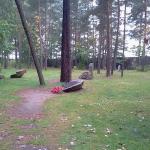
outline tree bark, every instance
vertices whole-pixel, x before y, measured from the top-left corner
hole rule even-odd
[[[40,44],[40,63],[42,69],[43,67],[43,54],[44,50],[43,45],[42,33],[42,29],[41,16],[41,6],[40,6],[41,4],[41,0],[38,0],[38,5],[39,9],[38,7],[39,10],[38,11],[40,20],[39,18],[39,30]]]
[[[32,38],[28,28],[27,22],[24,15],[22,8],[22,7],[19,0],[15,0],[16,5],[20,16],[23,27],[26,34],[27,39],[30,47],[32,58],[33,56],[33,59],[36,69],[39,79],[40,85],[45,85],[45,83],[41,68],[39,62],[35,53],[35,47],[34,49]]]
[[[97,73],[100,74],[101,64],[101,56],[102,54],[101,55],[102,51],[102,45],[103,39],[102,40],[103,36],[102,32],[104,31],[99,31],[99,45],[98,56],[98,60]],[[101,29],[100,28],[100,30],[101,30]]]
[[[70,0],[63,0],[63,15],[62,32],[62,41],[61,58],[61,76],[60,81],[63,82],[69,82],[71,79],[71,57],[70,40]]]
[[[110,19],[110,13],[111,9],[110,11],[111,5],[111,0],[107,0],[106,4],[107,2],[107,40],[106,38],[107,42],[106,49],[107,49],[106,64],[106,77],[109,77],[111,74],[111,45],[110,47],[111,42],[110,39],[111,41],[110,35],[110,31],[111,33],[110,28],[110,22],[111,24]]]
[[[123,77],[124,73],[124,67],[125,57],[125,53],[126,39],[126,17],[127,5],[127,1],[125,0],[125,4],[124,17],[124,28],[123,41],[123,47],[122,60],[122,66],[121,73],[121,77]]]
[[[48,29],[47,21],[48,11],[48,4],[47,0],[45,0],[45,56],[44,65],[44,69],[47,70],[47,66],[48,54],[48,32],[49,34]]]
[[[22,51],[23,39],[23,35],[21,27],[19,25],[18,38],[18,49],[19,57],[18,64],[18,68],[21,69],[22,65]]]
[[[145,3],[144,7],[145,5],[145,15],[144,13],[145,17],[144,30],[144,40],[143,45],[142,58],[142,64],[141,71],[144,71],[145,69],[145,57],[146,45],[145,40],[147,37],[146,38],[147,30],[147,0],[144,0],[144,5]]]
[[[102,59],[101,63],[102,69],[106,69],[106,44],[105,46],[106,40],[106,30],[103,31],[102,45]]]
[[[77,22],[78,16],[78,0],[77,0],[75,4],[75,16],[76,14],[75,19],[76,20],[74,24],[74,32],[75,36],[74,39],[75,43],[74,50],[74,62],[76,67],[77,65],[77,53],[79,41],[79,37],[78,24],[78,20]]]
[[[140,32],[139,30],[140,34],[139,39],[138,54],[138,66],[142,65],[141,64],[141,53],[142,47],[141,49],[142,41],[142,22],[143,16],[141,12],[140,17],[140,30],[139,28]]]
[[[113,72],[116,68],[116,63],[118,48],[119,35],[120,25],[120,0],[118,0],[118,10],[117,23],[117,31],[116,35],[115,46],[113,56],[113,60],[112,64],[111,73],[113,76]]]
[[[98,56],[97,63],[98,61],[97,66],[97,74],[100,74],[100,70],[101,58],[101,43],[102,37],[100,33],[100,30],[99,32],[99,45]]]
[[[8,56],[6,52],[4,52],[4,69],[7,69],[8,67]]]
[[[17,39],[16,37],[14,38],[15,42],[15,68],[17,68],[18,62],[18,47],[17,44],[18,46],[17,42],[18,44]]]

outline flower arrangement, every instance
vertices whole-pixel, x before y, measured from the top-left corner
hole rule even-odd
[[[58,86],[51,89],[51,91],[52,93],[57,94],[62,92],[64,88],[62,86]]]

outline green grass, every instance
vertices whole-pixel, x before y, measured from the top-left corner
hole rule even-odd
[[[75,146],[71,147],[72,149],[79,150],[87,150],[106,149],[115,150],[125,146],[126,149],[135,150],[137,149],[142,150],[149,150],[150,144],[149,145],[150,135],[150,109],[149,111],[150,104],[149,100],[150,96],[150,80],[149,73],[141,73],[132,71],[134,72],[127,72],[122,80],[117,73],[112,79],[105,79],[104,75],[100,76],[96,75],[95,79],[91,81],[86,81],[84,91],[77,93],[70,93],[65,96],[58,99],[54,102],[48,103],[47,110],[51,110],[52,108],[56,108],[57,112],[53,112],[54,116],[63,112],[67,115],[71,122],[70,127],[66,130],[61,139],[61,142],[64,144],[69,145],[72,140],[76,139],[74,142]],[[95,128],[96,132],[91,134],[90,129],[84,126],[88,124],[92,125],[91,129]],[[112,134],[107,136],[106,131],[107,127],[112,130]],[[77,119],[79,115],[82,119]],[[71,124],[75,125],[72,129]],[[145,118],[141,121],[142,116]]]
[[[14,144],[11,142],[15,142],[17,136],[24,134],[35,134],[39,132],[40,128],[35,129],[37,130],[28,131],[28,133],[24,133],[20,128],[21,125],[31,124],[35,122],[35,121],[26,120],[20,119],[16,120],[15,118],[10,118],[7,114],[7,110],[20,101],[20,99],[16,94],[17,91],[28,88],[34,88],[39,87],[39,84],[37,76],[35,70],[28,70],[24,77],[20,79],[10,79],[9,76],[14,73],[15,73],[15,69],[9,69],[5,70],[2,70],[1,74],[5,75],[5,80],[0,80],[0,136],[3,131],[9,133],[9,136],[7,137],[3,140],[1,141],[0,139],[0,149],[5,150],[10,150]],[[48,81],[54,79],[58,79],[59,77],[59,71],[55,69],[49,69],[46,71],[44,71],[44,74],[46,82],[48,87],[54,86],[53,84],[49,85],[48,86]]]
[[[38,79],[35,70],[29,70],[27,74],[25,74],[23,78],[19,79],[10,79],[9,77],[10,75],[15,73],[15,69],[11,69],[7,70],[2,70],[2,73],[0,73],[5,75],[5,80],[0,80],[0,88],[1,86],[0,94],[0,106],[1,110],[5,105],[8,105],[8,103],[13,101],[18,100],[18,98],[15,94],[16,91],[26,88],[34,88],[38,86],[39,86]],[[59,77],[59,71],[53,68],[51,72],[50,70],[44,71],[44,75],[45,77],[46,83],[51,79],[55,79]]]
[[[115,73],[113,77],[109,79],[105,78],[104,72],[100,75],[95,74],[94,80],[90,81],[85,81],[84,88],[82,91],[71,93],[58,95],[57,97],[53,98],[45,103],[44,110],[46,117],[39,120],[25,120],[10,118],[4,113],[12,104],[17,103],[20,99],[14,93],[19,90],[25,88],[34,88],[38,86],[38,84],[35,71],[29,70],[27,74],[22,79],[16,80],[11,80],[7,77],[4,81],[0,81],[0,111],[1,115],[0,120],[0,131],[5,130],[11,134],[4,141],[0,142],[1,149],[8,150],[10,149],[16,137],[20,135],[31,135],[39,137],[28,141],[29,144],[40,145],[50,145],[53,140],[50,136],[52,133],[57,137],[57,142],[63,147],[67,147],[74,150],[115,150],[119,149],[126,150],[124,149],[133,150],[150,150],[150,76],[150,72],[126,71],[124,79],[120,78],[119,73]],[[49,69],[48,71],[44,71],[44,76],[46,77],[46,81],[59,78],[59,71],[55,69]],[[37,128],[26,131],[20,129],[20,125],[26,125],[32,123],[36,124]],[[14,70],[3,70],[3,73],[7,76],[14,72]],[[75,79],[82,72],[77,70],[72,72]],[[63,115],[68,118],[66,122],[61,121],[61,116]],[[54,127],[58,130],[53,133],[51,130]],[[105,131],[109,129],[111,131],[110,135]],[[74,143],[74,146],[70,145],[70,141]],[[54,86],[53,83],[52,85],[48,85],[48,87]]]

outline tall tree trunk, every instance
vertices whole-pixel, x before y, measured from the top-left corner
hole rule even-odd
[[[77,35],[78,37],[77,29],[77,25],[75,23],[75,34],[74,32],[75,36],[75,38],[74,36],[75,40],[74,53],[74,58],[73,56],[74,60],[74,65],[77,66],[77,50],[78,46]]]
[[[102,32],[103,32],[100,28],[101,31],[99,31],[99,47],[98,54],[98,58],[97,63],[98,61],[97,69],[97,73],[100,74],[101,62],[101,57],[102,53],[101,55],[102,51],[102,50],[103,36]]]
[[[98,61],[97,66],[97,73],[100,74],[100,70],[101,58],[101,47],[102,35],[100,31],[99,32],[99,45],[98,56],[97,63]]]
[[[18,62],[18,47],[17,44],[18,46],[17,42],[18,44],[16,36],[14,40],[15,40],[15,68],[17,68]]]
[[[2,49],[2,61],[1,59],[2,68],[4,68],[4,51]]]
[[[126,39],[126,17],[127,5],[127,1],[125,0],[125,4],[124,15],[124,28],[123,41],[123,47],[122,60],[122,66],[121,73],[121,77],[123,77],[124,73],[124,67],[125,57],[125,53]]]
[[[114,51],[113,56],[113,60],[112,64],[111,73],[113,76],[113,72],[115,68],[116,70],[116,63],[117,57],[118,47],[119,37],[120,23],[120,0],[118,0],[118,5],[117,3],[118,7],[118,11],[117,22],[117,28],[116,37]]]
[[[106,69],[106,44],[105,46],[106,40],[106,30],[104,30],[103,33],[102,46],[102,62],[101,63],[102,69]]]
[[[40,7],[41,3],[41,0],[38,0],[38,3],[39,7],[38,5],[39,9],[38,7],[39,11],[38,9],[39,13],[38,11],[39,15],[39,19],[40,17],[39,22],[39,30],[40,44],[40,64],[42,69],[43,67],[43,50],[44,52],[43,44],[42,33],[42,29],[41,16],[41,5]]]
[[[36,69],[39,79],[40,85],[45,85],[45,83],[41,68],[39,62],[35,53],[35,49],[33,45],[33,41],[32,40],[31,35],[28,28],[27,22],[24,15],[22,8],[22,7],[19,0],[15,0],[16,5],[20,16],[23,27],[26,34],[29,45],[30,46],[31,54],[33,58],[33,59]]]
[[[144,0],[145,12],[144,11],[145,15],[144,13],[145,17],[144,30],[144,40],[143,45],[142,58],[142,66],[141,71],[144,71],[145,69],[145,57],[146,45],[145,40],[147,40],[147,35],[146,37],[147,31],[147,0]]]
[[[110,15],[111,9],[110,11],[111,5],[111,0],[107,0],[106,4],[107,2],[107,39],[106,37],[107,42],[106,47],[107,51],[106,58],[106,77],[109,77],[111,74],[111,44],[110,46],[111,42],[111,38],[110,31],[111,33],[110,28],[110,22],[111,24],[110,19]]]
[[[8,56],[6,52],[4,52],[4,69],[7,69],[8,67]]]
[[[44,69],[47,70],[47,66],[48,54],[48,32],[49,34],[48,29],[47,21],[48,11],[48,4],[47,0],[45,0],[45,54],[44,65]]]
[[[95,31],[94,18],[93,19],[93,24],[92,37],[92,41],[93,39],[92,43],[93,49],[92,54],[93,52],[92,57],[93,60],[92,61],[94,65],[94,69],[96,65],[96,64],[95,60],[96,62],[96,53],[95,55],[96,51],[96,49],[95,42],[96,44],[95,39]]]
[[[142,38],[142,20],[143,16],[141,12],[140,17],[140,30],[139,28],[140,32],[139,40],[138,53],[138,66],[142,65],[141,64],[141,52],[142,48],[141,50]]]
[[[62,32],[62,41],[61,58],[61,76],[60,81],[63,82],[69,82],[71,79],[71,56],[70,39],[70,0],[63,0],[63,15]]]
[[[48,30],[49,28],[48,33],[48,37],[47,37],[49,42],[48,47],[49,45],[49,49],[48,48],[47,51],[48,53],[47,52],[47,60],[49,57],[49,60],[52,60],[53,56],[52,57],[53,53],[53,48],[51,38],[52,30],[53,26],[53,22],[50,22],[49,20]],[[50,4],[49,17],[50,18],[52,18],[53,10],[52,12],[51,6]],[[49,53],[48,51],[49,50]]]
[[[76,20],[74,24],[75,28],[74,26],[74,32],[75,36],[74,38],[75,42],[74,40],[75,44],[74,48],[75,46],[74,51],[74,62],[76,67],[77,65],[77,53],[79,41],[79,37],[78,24],[78,20],[77,22],[78,18],[78,0],[77,0],[75,4],[75,9],[74,7],[75,11],[75,20]]]
[[[18,64],[18,68],[21,69],[22,65],[22,49],[23,39],[23,35],[21,27],[19,27],[18,36],[18,49],[19,57]]]

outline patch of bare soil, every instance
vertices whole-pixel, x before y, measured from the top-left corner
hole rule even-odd
[[[22,101],[18,105],[13,107],[10,111],[10,114],[14,116],[15,117],[26,118],[30,119],[28,118],[39,118],[43,115],[42,112],[42,107],[45,101],[50,98],[54,97],[55,95],[51,93],[49,89],[43,88],[38,88],[36,89],[27,89],[17,92],[17,96],[18,95],[21,97]]]
[[[21,102],[15,106],[9,111],[11,116],[26,119],[40,119],[44,114],[42,113],[42,109],[44,104],[46,100],[50,99],[56,96],[56,95],[51,93],[50,90],[51,89],[41,88],[38,88],[34,89],[27,89],[17,92],[17,95],[19,95],[21,99]],[[49,143],[46,147],[44,146],[40,146],[28,145],[28,140],[36,138],[34,136],[34,134],[32,138],[32,136],[28,135],[28,130],[31,130],[35,128],[39,128],[37,126],[33,124],[25,125],[20,126],[21,129],[27,133],[27,134],[19,136],[16,140],[14,146],[14,150],[56,150],[60,149],[62,150],[66,150],[68,146],[65,146],[65,147],[58,144],[59,139],[62,134],[70,124],[70,123],[66,115],[62,114],[61,114],[51,126],[50,128],[46,129],[45,134],[47,134],[47,138],[51,141]],[[56,80],[54,81],[48,81],[51,83],[58,82],[60,81]]]

